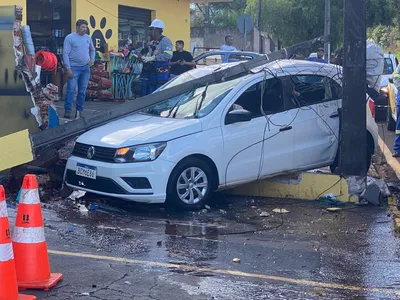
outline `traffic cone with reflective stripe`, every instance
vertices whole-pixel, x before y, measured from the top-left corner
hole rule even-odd
[[[50,273],[50,266],[44,232],[44,227],[37,182],[35,175],[26,175],[23,182],[20,200],[18,207],[15,225],[12,236],[18,285],[19,289],[39,289],[48,290],[56,285],[62,278],[62,274],[56,273],[54,274]]]
[[[14,257],[13,253],[11,236],[9,223],[7,211],[7,206],[5,200],[5,192],[3,186],[0,185],[0,300],[34,300],[37,298],[35,296],[23,295],[19,295],[18,292],[17,279],[16,275]]]

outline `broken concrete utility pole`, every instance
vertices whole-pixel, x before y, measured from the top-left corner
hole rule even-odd
[[[329,40],[329,36],[324,36],[269,54],[268,56],[264,56],[220,70],[206,76],[183,83],[124,104],[118,105],[112,109],[96,113],[94,115],[75,120],[54,128],[48,129],[44,131],[32,134],[31,139],[34,150],[40,150],[40,148],[46,148],[54,144],[74,137],[86,131],[105,124],[109,122],[142,110],[165,100],[206,85],[223,81],[239,75],[249,73],[251,69],[279,59],[288,58],[300,49],[309,49],[314,45],[324,43]]]
[[[365,176],[368,172],[367,167],[367,154],[365,150],[367,146],[366,115],[366,90],[367,86],[366,77],[366,0],[344,0],[344,52],[343,75],[343,85],[342,120],[340,136],[341,136],[340,163],[341,173],[344,175]]]

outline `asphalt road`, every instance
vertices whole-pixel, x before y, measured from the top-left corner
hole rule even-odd
[[[52,271],[63,273],[65,279],[49,292],[29,291],[40,299],[125,299],[158,300],[183,299],[199,300],[222,299],[230,300],[243,299],[398,299],[400,295],[400,263],[399,258],[400,240],[392,234],[392,220],[387,208],[346,206],[338,213],[326,212],[326,204],[317,202],[233,198],[217,194],[209,211],[197,212],[172,213],[161,206],[140,205],[117,201],[104,202],[113,205],[89,212],[88,217],[77,213],[71,204],[66,205],[64,200],[50,202],[43,205],[46,235]],[[274,208],[286,208],[289,212],[285,214],[273,213]],[[16,209],[8,208],[12,220]],[[99,198],[87,199],[88,203],[98,202]],[[268,212],[271,216],[261,217],[260,212]],[[233,258],[239,258],[241,263],[234,263]]]

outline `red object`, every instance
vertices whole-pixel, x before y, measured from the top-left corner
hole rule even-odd
[[[373,118],[375,119],[376,113],[375,105],[374,100],[373,100],[370,98],[369,97],[368,104]]]
[[[98,92],[98,98],[101,100],[111,100],[113,99],[113,95],[112,92],[110,92],[106,90],[102,90]]]
[[[38,51],[35,55],[36,64],[42,67],[43,70],[47,71],[56,72],[58,64],[58,61],[56,55],[50,52],[45,51],[41,50],[42,51]]]
[[[100,85],[102,89],[108,89],[112,87],[112,81],[108,79],[104,78],[101,78],[99,85],[99,87]]]
[[[26,175],[22,186],[20,203],[18,207],[14,230],[12,237],[18,286],[21,289],[41,289],[46,291],[55,286],[62,278],[62,274],[58,273],[51,274],[47,248],[44,233],[44,226],[36,177],[35,175]]]
[[[97,83],[101,81],[101,77],[96,75],[92,75],[91,77],[91,81],[92,81]]]
[[[92,72],[93,76],[97,76],[103,78],[108,78],[109,76],[108,72],[103,70],[95,69]]]
[[[18,294],[17,278],[15,266],[15,262],[13,257],[12,244],[9,222],[7,212],[7,206],[5,200],[5,192],[3,186],[0,185],[0,259],[0,299],[21,300],[34,300],[37,298],[35,296],[25,295]]]

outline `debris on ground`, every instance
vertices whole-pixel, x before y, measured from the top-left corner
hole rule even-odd
[[[200,212],[200,214],[207,214],[208,212],[208,210],[206,209],[202,209]]]
[[[289,213],[289,211],[285,209],[279,208],[277,208],[273,210],[274,213],[278,213],[283,214]]]
[[[382,198],[381,191],[381,190],[377,184],[373,183],[369,185],[368,185],[361,195],[361,197],[373,205],[377,206],[381,205]]]
[[[86,192],[87,191],[77,190],[75,191],[73,191],[71,195],[67,198],[74,201],[75,201],[85,196]]]
[[[338,200],[337,199],[336,195],[335,195],[331,193],[330,194],[326,194],[322,197],[317,200],[321,205],[336,206],[344,206],[344,203]]]
[[[365,232],[366,230],[366,224],[361,224],[358,230],[356,231],[361,232]]]
[[[79,206],[79,210],[78,210],[80,214],[85,215],[87,215],[89,211],[86,207],[85,205],[81,204]]]
[[[238,258],[234,258],[233,261],[235,263],[239,263],[242,261]]]
[[[162,245],[162,241],[158,241],[157,244],[158,247],[161,247]]]
[[[268,212],[264,211],[260,213],[260,217],[269,217],[270,215]]]
[[[99,209],[99,205],[95,204],[90,204],[88,208],[90,212],[91,211],[94,211]]]
[[[222,209],[220,209],[220,213],[224,215],[228,214],[226,213],[228,212]]]
[[[211,208],[211,207],[207,205],[203,206],[208,210],[212,209]]]
[[[329,212],[337,212],[341,210],[341,208],[337,207],[328,207],[326,210]]]

